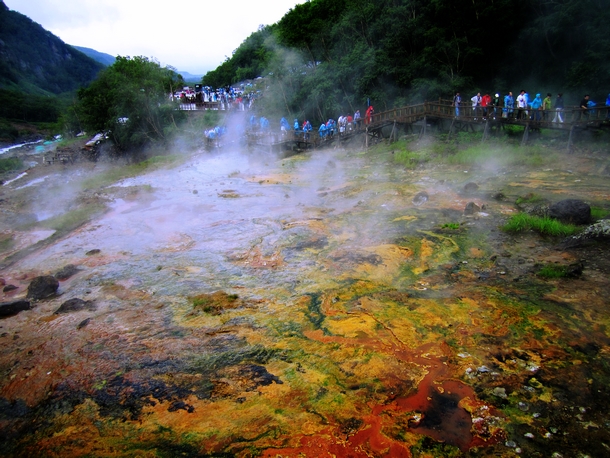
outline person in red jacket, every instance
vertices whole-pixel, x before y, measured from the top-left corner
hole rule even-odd
[[[482,98],[481,102],[481,106],[483,110],[483,119],[485,120],[488,114],[488,107],[491,103],[491,98],[487,92]]]
[[[365,115],[365,124],[370,124],[372,120],[372,116],[374,112],[374,109],[372,105],[368,107],[366,112]]]

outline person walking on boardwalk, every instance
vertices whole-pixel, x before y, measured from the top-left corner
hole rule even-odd
[[[562,93],[558,93],[558,94],[555,101],[555,114],[554,118],[551,122],[557,122],[562,123],[564,122],[562,114],[563,114],[564,106],[563,95]]]
[[[361,128],[361,124],[362,120],[361,119],[361,115],[359,110],[356,110],[353,119],[355,129],[358,130]]]
[[[372,117],[374,113],[374,109],[372,105],[368,107],[366,112],[365,115],[365,124],[369,125],[372,121]]]
[[[506,96],[505,94],[504,101],[504,105],[502,117],[505,118],[512,118],[514,106],[514,100],[513,95],[511,91],[510,90]]]
[[[588,120],[588,114],[589,104],[588,106],[589,100],[589,96],[587,93],[581,101],[579,105],[580,110],[578,120],[581,120],[583,116],[586,119],[584,120]]]
[[[541,119],[540,113],[542,109],[542,101],[540,93],[537,93],[531,105],[532,111],[531,120],[536,121],[540,121]]]
[[[478,115],[479,117],[479,112],[481,104],[481,96],[479,91],[476,95],[471,98],[473,115],[474,116],[474,120],[477,120]]]
[[[526,115],[527,101],[525,97],[525,90],[521,90],[519,95],[517,97],[517,106],[518,110],[517,115],[517,119],[519,120],[523,119],[524,113],[524,111]]]
[[[456,93],[453,100],[453,105],[455,108],[455,116],[456,118],[460,116],[460,109],[461,99],[460,92],[456,92]]]
[[[499,93],[495,93],[493,100],[492,98],[493,115],[493,119],[497,119],[496,118],[499,112],[499,108],[501,107],[500,97]]]
[[[481,101],[481,106],[483,110],[483,120],[487,120],[486,119],[488,115],[488,107],[490,106],[491,102],[491,98],[487,92],[482,98]]]
[[[543,120],[546,121],[548,120],[548,114],[552,108],[552,106],[551,93],[547,93],[547,95],[543,100],[542,108],[543,112]]]

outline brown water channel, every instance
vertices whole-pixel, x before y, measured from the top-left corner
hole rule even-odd
[[[332,150],[281,158],[231,152],[199,154],[177,168],[157,171],[118,183],[104,192],[112,199],[108,213],[5,269],[0,276],[20,289],[3,295],[2,302],[23,296],[30,279],[73,263],[80,271],[60,284],[60,296],[37,303],[33,309],[0,321],[0,420],[2,456],[287,456],[327,457],[494,456],[609,456],[610,446],[608,336],[610,290],[606,246],[592,246],[585,251],[557,249],[557,242],[532,234],[513,236],[499,230],[520,196],[533,192],[555,201],[572,196],[606,208],[610,201],[607,178],[597,173],[598,162],[567,158],[554,168],[535,171],[487,167],[470,168],[439,166],[408,170],[394,162],[392,153],[369,153]],[[581,279],[544,280],[535,275],[537,264],[568,264],[580,259],[587,261]],[[74,298],[92,301],[86,309],[67,314],[54,313],[64,301]],[[469,201],[484,208],[470,217],[462,212]],[[58,209],[31,206],[41,219]],[[39,179],[31,186],[42,192],[52,179]],[[466,194],[465,183],[477,183],[479,188]],[[413,200],[423,190],[429,197]],[[491,198],[501,191],[506,199]]]

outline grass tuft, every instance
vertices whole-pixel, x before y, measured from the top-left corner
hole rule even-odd
[[[540,269],[537,274],[540,277],[550,279],[566,278],[566,277],[570,276],[570,269],[566,266],[550,264],[547,264]]]
[[[573,235],[580,230],[576,225],[562,223],[559,221],[549,217],[540,217],[529,215],[524,213],[520,213],[512,216],[509,220],[502,228],[505,232],[516,233],[523,232],[531,230],[539,233],[543,235],[558,237],[564,237]]]

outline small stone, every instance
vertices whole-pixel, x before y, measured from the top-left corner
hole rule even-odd
[[[524,402],[519,402],[518,405],[519,410],[524,411],[524,412],[529,410],[529,404],[528,404]]]
[[[8,292],[13,291],[17,289],[18,289],[18,287],[14,285],[10,284],[5,286],[4,285],[3,292]]]
[[[496,396],[505,399],[507,398],[506,389],[502,387],[495,387],[493,391],[491,392]]]
[[[413,197],[412,202],[414,205],[419,206],[428,201],[429,197],[427,192],[423,191],[418,193]]]
[[[511,448],[515,448],[517,446],[516,442],[512,441],[506,441],[505,444],[505,446]]]
[[[464,210],[464,214],[467,215],[472,215],[480,211],[481,209],[478,205],[473,202],[468,202],[470,203],[467,203]]]
[[[55,273],[54,277],[61,281],[67,280],[67,279],[76,274],[79,270],[76,266],[72,264],[68,264]]]
[[[102,252],[101,251],[100,249],[93,249],[86,252],[85,255],[89,256],[96,255]]]
[[[534,437],[534,434],[527,432],[529,433],[525,433],[524,436],[525,437],[531,439],[535,438]]]

